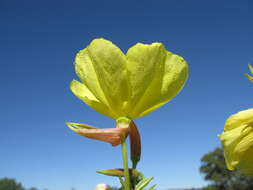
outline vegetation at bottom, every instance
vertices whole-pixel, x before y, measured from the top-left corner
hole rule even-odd
[[[25,189],[22,185],[21,183],[16,182],[16,180],[15,179],[3,178],[4,179],[0,179],[0,190],[38,190],[35,188]]]
[[[24,188],[22,184],[18,182],[14,179],[8,178],[4,178],[0,179],[0,190],[41,190],[35,187],[28,188]],[[111,187],[110,186],[111,190],[118,190],[118,188],[116,187]],[[76,190],[75,188],[71,188],[70,190]],[[48,189],[40,189],[43,190],[50,190]]]
[[[253,177],[249,177],[245,176],[238,171],[229,171],[226,167],[225,160],[223,154],[223,149],[221,148],[216,148],[215,150],[208,153],[204,155],[201,159],[200,173],[203,174],[205,180],[209,182],[209,185],[200,189],[201,190],[253,190]],[[0,190],[40,190],[34,187],[30,188],[24,188],[21,183],[18,182],[14,179],[6,178],[2,178],[4,179],[0,179]],[[111,187],[111,190],[122,190],[116,187]],[[73,188],[69,190],[76,190]],[[41,189],[44,190],[48,190],[46,189]]]
[[[203,190],[253,190],[253,177],[248,177],[242,174],[238,171],[229,171],[226,166],[225,160],[223,154],[223,149],[221,148],[216,148],[215,150],[204,155],[201,159],[201,163],[200,172],[204,175],[204,179],[210,182],[210,184],[202,189]]]

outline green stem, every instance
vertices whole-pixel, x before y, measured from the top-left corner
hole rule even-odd
[[[122,144],[122,154],[124,167],[124,171],[125,181],[124,190],[131,190],[130,187],[131,187],[130,180],[129,170],[128,166],[128,162],[127,149],[125,139],[124,142]]]

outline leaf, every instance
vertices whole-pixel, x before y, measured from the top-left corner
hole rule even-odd
[[[155,183],[154,185],[149,188],[149,190],[154,190],[154,189],[156,185]]]
[[[108,169],[96,171],[98,173],[105,175],[119,177],[124,177],[124,169],[120,168],[115,168],[117,169]],[[141,177],[144,175],[141,172],[135,169],[129,169],[129,173],[134,176],[137,177]]]
[[[119,176],[119,180],[123,188],[124,188],[124,181],[121,176],[120,178]]]
[[[245,72],[245,76],[252,82],[253,82],[253,77],[246,73]]]
[[[149,178],[145,178],[139,182],[136,186],[136,189],[134,190],[144,190],[144,189],[151,181],[152,179],[153,181],[153,177]]]
[[[119,177],[123,177],[124,175],[124,170],[120,169],[108,169],[104,170],[100,170],[95,172],[105,175]]]

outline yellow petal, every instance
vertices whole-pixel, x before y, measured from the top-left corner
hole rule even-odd
[[[161,80],[162,85],[159,89],[157,84],[150,87],[151,91],[153,92],[153,96],[146,96],[146,99],[143,100],[143,105],[144,112],[139,115],[142,116],[147,114],[168,102],[169,101],[177,95],[182,89],[185,83],[188,78],[188,65],[186,61],[181,57],[172,53],[168,52],[166,58],[164,71],[162,81]],[[149,105],[147,103],[148,101]]]
[[[138,43],[130,48],[126,54],[127,58],[127,68],[129,73],[129,77],[132,94],[131,95],[131,101],[129,104],[131,111],[129,114],[130,118],[137,118],[140,111],[136,111],[137,104],[139,103],[152,82],[154,80],[157,73],[160,73],[160,70],[164,70],[162,65],[165,61],[166,53],[162,44],[160,43],[154,43],[150,45]],[[161,77],[161,75],[157,77]]]
[[[237,127],[242,125],[246,125],[252,122],[253,122],[253,108],[245,110],[244,110],[237,113],[233,115],[228,118],[225,124],[224,131],[226,131],[231,130]]]
[[[223,145],[224,150],[224,154],[226,162],[228,169],[233,170],[234,170],[240,161],[240,157],[241,155],[235,150],[239,150],[236,147],[248,133],[247,126],[245,125],[243,125],[238,127],[223,133],[219,136],[221,141]]]
[[[145,115],[166,103],[174,97],[182,88],[184,84],[188,77],[188,66],[186,61],[181,57],[171,53],[167,51],[161,43],[155,43],[148,45],[138,43],[138,44],[129,49],[127,53],[127,57],[128,61],[127,65],[129,72],[130,77],[130,82],[132,89],[131,105],[132,111],[129,115],[130,118],[134,118],[139,117]]]
[[[103,39],[94,39],[88,47],[80,51],[76,57],[76,63],[75,65],[77,74],[89,92],[96,98],[95,102],[99,102],[107,109],[93,106],[94,109],[106,115],[115,119],[121,117],[126,117],[133,119],[147,114],[171,100],[182,88],[188,77],[188,66],[186,61],[181,57],[167,51],[161,43],[153,43],[149,45],[139,43],[130,48],[125,56],[120,49],[111,42]]]
[[[239,166],[238,164],[238,169],[243,172],[246,176],[252,176],[253,174],[253,169],[252,165],[253,161],[253,155],[252,157],[253,153],[252,143],[251,141],[251,146],[248,150],[244,152],[244,156],[242,157]],[[252,136],[251,134],[250,138],[252,139],[253,134]]]
[[[70,85],[70,88],[73,93],[80,99],[89,106],[91,107],[102,114],[106,115],[112,118],[118,118],[114,114],[108,107],[108,106],[98,100],[89,90],[85,85],[75,80],[73,80]]]
[[[130,94],[128,81],[127,79],[126,60],[125,56],[120,49],[111,42],[103,39],[94,39],[91,43],[87,48],[88,54],[90,58],[96,73],[101,88],[108,102],[110,107],[118,116],[118,117],[126,115],[125,107],[127,99],[129,101],[129,94]]]
[[[109,106],[109,104],[105,96],[100,84],[99,80],[99,76],[98,76],[93,64],[93,63],[90,57],[89,57],[87,49],[84,49],[80,51],[79,52],[76,56],[75,63],[75,68],[76,72],[80,79],[86,86],[92,94],[94,94],[99,101],[108,106]]]
[[[227,166],[231,170],[238,169],[246,175],[253,175],[253,159],[252,155],[253,151],[253,109],[247,109],[249,110],[242,111],[229,117],[225,124],[224,131],[220,136],[220,138],[224,148],[224,154]]]

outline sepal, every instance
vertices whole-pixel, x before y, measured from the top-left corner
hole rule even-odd
[[[66,123],[69,128],[80,135],[88,138],[106,142],[110,143],[112,146],[116,146],[120,144],[124,141],[127,136],[129,132],[129,128],[107,128],[103,129],[94,127],[89,125],[77,123]]]

